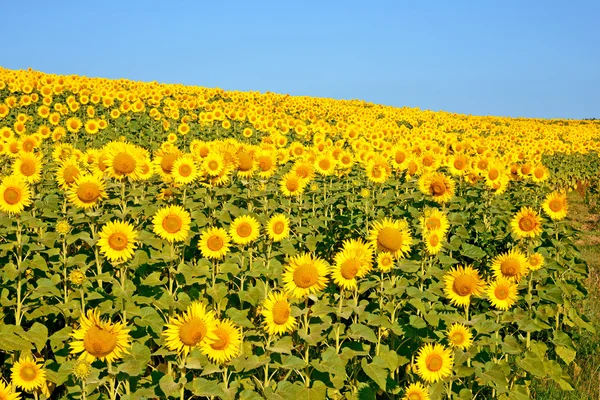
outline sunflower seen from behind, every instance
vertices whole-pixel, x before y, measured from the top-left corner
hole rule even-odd
[[[469,306],[472,296],[478,296],[482,294],[485,287],[485,283],[481,278],[478,271],[470,266],[459,266],[452,269],[444,275],[444,291],[446,295],[454,305],[461,307]]]
[[[520,238],[533,238],[540,235],[542,231],[542,221],[538,213],[529,207],[522,207],[519,212],[515,215],[511,221],[511,226],[514,233]]]
[[[291,314],[291,305],[287,294],[283,292],[270,292],[266,299],[263,301],[262,306],[261,314],[264,318],[263,322],[264,328],[269,335],[281,335],[287,332],[293,332],[297,327],[297,320]]]
[[[234,243],[244,245],[248,244],[254,241],[259,237],[260,233],[260,225],[258,221],[252,216],[248,215],[244,215],[235,218],[233,222],[230,225],[229,233]]]
[[[39,364],[29,356],[21,357],[21,358],[14,363],[11,369],[11,376],[12,384],[28,392],[31,392],[37,389],[43,389],[46,384],[46,372],[42,365]]]
[[[290,260],[285,268],[283,275],[283,279],[285,291],[293,298],[302,298],[311,294],[317,293],[321,291],[326,287],[329,280],[327,276],[328,270],[328,265],[324,260],[307,253],[303,253],[294,257]]]
[[[165,325],[165,329],[162,334],[166,348],[172,351],[186,355],[195,348],[201,349],[202,345],[212,342],[218,338],[214,334],[217,324],[217,319],[214,312],[207,309],[205,305],[198,300],[189,305],[184,313],[169,318],[169,323]]]
[[[184,241],[187,239],[190,230],[191,218],[190,213],[181,206],[165,206],[157,211],[152,220],[154,233],[160,237],[172,243]]]
[[[211,332],[215,337],[214,341],[201,343],[202,352],[212,361],[219,363],[224,363],[238,356],[240,352],[240,348],[242,343],[242,335],[240,330],[230,319],[226,319],[217,321],[216,326]]]
[[[231,239],[226,230],[222,228],[212,227],[204,230],[201,235],[198,244],[198,246],[203,256],[210,259],[221,259],[229,252]]]
[[[119,322],[114,323],[109,320],[102,320],[98,309],[89,309],[86,314],[80,317],[79,326],[70,336],[74,339],[70,344],[72,354],[80,354],[79,359],[85,360],[91,363],[97,359],[103,361],[112,362],[121,358],[126,354],[128,354],[131,340],[129,334],[129,330],[123,323]]]
[[[25,180],[18,176],[14,175],[3,178],[0,184],[0,210],[9,214],[20,214],[25,208],[31,204],[31,191],[29,186]]]
[[[442,345],[437,343],[435,344],[428,343],[420,349],[416,358],[417,373],[425,382],[434,383],[443,379],[451,375],[453,367],[454,361],[452,350],[446,348]]]
[[[127,222],[121,221],[111,221],[103,226],[99,234],[99,239],[96,245],[100,247],[100,251],[112,262],[127,261],[133,257],[134,250],[137,246],[137,237],[138,233],[134,230],[133,226]]]

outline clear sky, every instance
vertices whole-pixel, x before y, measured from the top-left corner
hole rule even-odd
[[[254,90],[343,99],[360,99],[383,104],[479,115],[499,115],[550,118],[575,118],[600,117],[600,1],[471,0],[419,1],[251,1],[71,1],[0,0],[0,66],[13,69],[33,68],[44,72],[187,84],[236,90]]]

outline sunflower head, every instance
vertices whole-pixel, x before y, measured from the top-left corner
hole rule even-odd
[[[463,267],[459,265],[459,267],[452,269],[444,275],[445,291],[446,295],[454,305],[465,307],[469,304],[472,296],[479,296],[483,291],[485,284],[479,275],[478,271],[470,266]]]

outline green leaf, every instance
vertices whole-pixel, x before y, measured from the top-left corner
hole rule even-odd
[[[537,377],[541,378],[545,376],[545,370],[543,360],[536,354],[530,351],[527,351],[524,356],[524,357],[517,360],[517,364],[523,368],[526,371]]]
[[[131,376],[138,376],[142,374],[146,369],[150,362],[151,358],[151,354],[150,349],[146,346],[140,343],[134,342],[130,350],[130,354],[124,357],[123,364],[120,365],[118,369],[119,372],[123,372]]]
[[[269,346],[268,350],[276,353],[280,353],[291,354],[294,345],[291,336],[287,336],[282,338],[276,342],[270,347]]]
[[[385,368],[385,362],[379,356],[375,356],[372,363],[369,364],[365,358],[361,359],[361,366],[363,371],[378,385],[381,390],[386,390],[386,385],[388,374],[387,370]]]
[[[137,326],[146,326],[150,328],[154,333],[159,334],[162,332],[162,328],[164,324],[164,320],[153,307],[145,307],[140,310],[140,314],[137,318]]]
[[[44,325],[36,321],[28,331],[21,335],[24,339],[28,340],[34,344],[36,348],[39,352],[43,349],[48,339],[48,328]]]
[[[474,260],[479,260],[486,256],[487,255],[485,251],[484,250],[477,246],[466,243],[462,243],[462,248],[461,255],[465,256]]]
[[[168,397],[178,397],[180,388],[180,385],[174,381],[172,375],[164,375],[159,381],[159,386],[163,393]]]
[[[564,346],[557,346],[555,349],[556,352],[563,361],[568,365],[575,359],[576,355],[576,351]]]
[[[373,343],[377,342],[377,337],[373,331],[367,326],[362,324],[354,323],[350,326],[348,333],[348,337],[355,339],[359,339],[368,341]]]

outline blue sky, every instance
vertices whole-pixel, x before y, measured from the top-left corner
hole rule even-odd
[[[31,68],[49,73],[70,74],[219,87],[230,90],[253,90],[344,99],[360,99],[383,104],[479,115],[498,115],[549,118],[600,118],[600,30],[598,1],[395,1],[391,2],[315,1],[230,1],[226,2],[182,1],[98,1],[5,1],[2,5],[0,66],[13,69]]]

